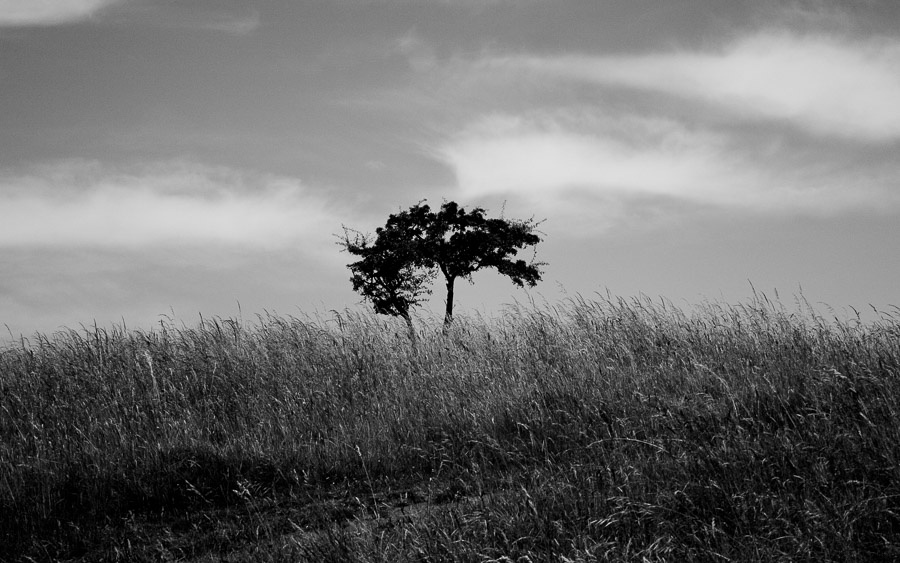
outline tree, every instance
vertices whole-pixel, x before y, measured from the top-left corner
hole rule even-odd
[[[415,333],[410,312],[411,308],[419,304],[431,291],[427,286],[434,276],[432,269],[424,268],[416,241],[419,237],[411,225],[401,226],[390,222],[385,228],[378,228],[374,238],[344,227],[344,235],[340,243],[350,254],[361,257],[359,261],[349,265],[353,289],[372,302],[376,313],[402,317],[406,321],[411,339],[415,341]]]
[[[521,288],[526,284],[533,288],[541,278],[539,267],[543,263],[526,262],[521,259],[512,259],[519,251],[542,241],[534,232],[538,225],[533,221],[515,221],[502,218],[486,218],[484,209],[476,207],[468,213],[453,201],[443,203],[438,213],[431,213],[426,204],[424,214],[426,221],[426,260],[438,268],[444,277],[447,291],[445,324],[449,325],[452,321],[455,280],[462,277],[472,283],[472,273],[485,268],[494,268]]]
[[[371,301],[377,313],[397,315],[405,318],[411,329],[410,308],[421,302],[423,296],[431,292],[426,287],[438,270],[443,275],[447,290],[445,325],[452,323],[455,279],[462,278],[472,282],[472,273],[485,268],[493,268],[520,287],[527,285],[533,287],[541,278],[540,263],[515,258],[519,251],[542,241],[535,232],[538,224],[532,220],[520,221],[486,217],[484,209],[477,207],[468,212],[453,201],[443,203],[439,211],[434,212],[423,201],[405,211],[390,215],[384,228],[378,228],[374,239],[346,229],[341,245],[352,254],[363,259],[350,265],[354,289]]]

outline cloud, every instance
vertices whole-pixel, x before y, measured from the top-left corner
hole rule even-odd
[[[210,3],[194,2],[171,2],[167,3],[139,2],[130,2],[128,8],[117,11],[118,23],[136,22],[143,25],[195,31],[218,32],[239,36],[251,35],[259,29],[262,24],[262,19],[259,11],[252,7],[243,9],[231,2],[214,2]]]
[[[859,209],[874,210],[896,208],[900,202],[896,182],[900,169],[896,163],[869,166],[864,174],[837,161],[830,166],[819,161],[805,162],[797,155],[783,155],[779,146],[747,147],[724,135],[686,126],[672,119],[629,116],[608,116],[597,109],[597,113],[574,112],[566,117],[562,111],[530,118],[497,115],[483,118],[441,146],[436,153],[454,170],[462,198],[509,197],[528,200],[533,208],[552,211],[576,227],[608,229],[640,207],[678,203],[736,209],[759,213],[802,213],[826,216]],[[591,215],[591,206],[604,209],[602,220],[589,222],[577,220]]]
[[[207,20],[199,24],[199,27],[211,31],[217,31],[235,35],[249,35],[258,29],[261,24],[259,13],[255,11],[247,15],[217,14],[213,15]]]
[[[413,29],[397,40],[395,44],[397,52],[406,57],[409,64],[412,69],[418,72],[424,72],[434,69],[437,65],[438,61],[433,48],[422,40]]]
[[[122,0],[0,0],[0,26],[43,26],[56,25],[79,21],[89,18],[104,8],[124,1]]]
[[[844,36],[768,30],[734,38],[722,47],[696,50],[673,49],[646,54],[501,54],[484,51],[477,60],[455,60],[445,69],[443,83],[460,101],[454,108],[467,108],[433,145],[433,154],[454,172],[460,197],[492,206],[507,199],[516,211],[534,212],[575,233],[588,235],[613,229],[634,229],[636,224],[674,226],[700,213],[730,213],[831,218],[856,213],[893,213],[900,209],[900,165],[895,156],[900,126],[900,40],[876,37],[853,40]]]
[[[705,174],[709,174],[713,164],[713,149],[691,139],[674,140],[674,131],[662,133],[658,143],[637,149],[610,135],[575,132],[555,124],[543,125],[520,118],[494,116],[476,124],[443,150],[444,158],[453,165],[462,189],[472,195],[494,191],[510,191],[538,193],[549,189],[599,187],[607,191],[625,194],[641,193],[687,197],[709,197],[704,183],[696,182]]]
[[[718,107],[741,117],[789,122],[812,133],[873,142],[900,140],[900,39],[879,37],[854,40],[832,36],[812,34],[797,35],[782,31],[761,31],[736,40],[721,49],[702,52],[680,51],[639,55],[587,55],[494,57],[482,62],[487,69],[508,69],[600,85],[658,92]]]
[[[27,247],[31,246],[121,248],[169,245],[183,246],[217,244],[245,247],[277,248],[300,243],[313,253],[327,245],[327,252],[334,252],[331,234],[339,229],[340,221],[332,212],[329,203],[293,178],[242,171],[187,162],[166,162],[123,169],[89,161],[64,161],[41,166],[19,174],[0,173],[0,247]]]

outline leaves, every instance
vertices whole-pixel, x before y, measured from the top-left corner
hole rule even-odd
[[[408,318],[410,309],[421,302],[432,291],[427,287],[435,273],[430,269],[421,269],[414,234],[408,230],[381,228],[377,229],[374,240],[362,234],[345,228],[344,239],[341,243],[348,252],[363,259],[349,265],[353,289],[371,301],[377,313]]]
[[[390,215],[384,227],[377,229],[374,239],[345,227],[341,244],[347,251],[362,259],[350,265],[354,290],[373,303],[376,312],[409,318],[409,310],[431,293],[427,286],[439,270],[445,278],[448,290],[447,322],[452,314],[452,293],[454,280],[461,277],[471,281],[473,273],[484,268],[493,268],[520,287],[535,286],[541,278],[540,264],[515,258],[520,250],[542,241],[535,232],[537,225],[533,220],[521,221],[485,217],[485,209],[477,207],[468,212],[455,202],[445,202],[435,213],[424,201],[399,213]]]

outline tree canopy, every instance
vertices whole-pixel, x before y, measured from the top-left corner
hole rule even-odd
[[[377,229],[374,238],[346,228],[340,244],[351,254],[362,259],[349,265],[354,290],[372,302],[376,312],[403,317],[412,329],[410,310],[431,293],[428,284],[440,272],[444,278],[447,290],[445,323],[450,324],[452,317],[455,279],[463,278],[472,283],[472,273],[485,268],[493,268],[520,287],[533,286],[541,279],[540,263],[516,258],[519,251],[539,243],[541,239],[535,232],[538,224],[532,220],[523,221],[486,217],[484,208],[477,207],[468,212],[454,201],[442,203],[440,210],[434,211],[423,201],[404,211],[389,216],[385,226]]]
[[[425,267],[420,257],[417,241],[420,236],[414,231],[395,224],[377,229],[374,238],[345,227],[341,244],[349,253],[362,258],[348,266],[352,272],[351,280],[354,290],[370,301],[377,313],[403,317],[414,335],[410,313],[411,308],[419,304],[431,291],[428,285],[434,275],[433,270]]]

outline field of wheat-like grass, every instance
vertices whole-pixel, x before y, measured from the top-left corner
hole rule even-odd
[[[802,303],[794,311],[761,295],[746,304],[705,303],[684,311],[661,299],[600,297],[572,299],[555,305],[511,307],[494,318],[459,316],[445,333],[437,321],[420,321],[415,344],[400,321],[349,311],[312,318],[263,316],[251,321],[212,318],[192,327],[165,321],[152,331],[93,328],[36,336],[0,351],[0,560],[215,561],[848,561],[900,559],[900,312],[876,312],[873,322],[826,318]]]

